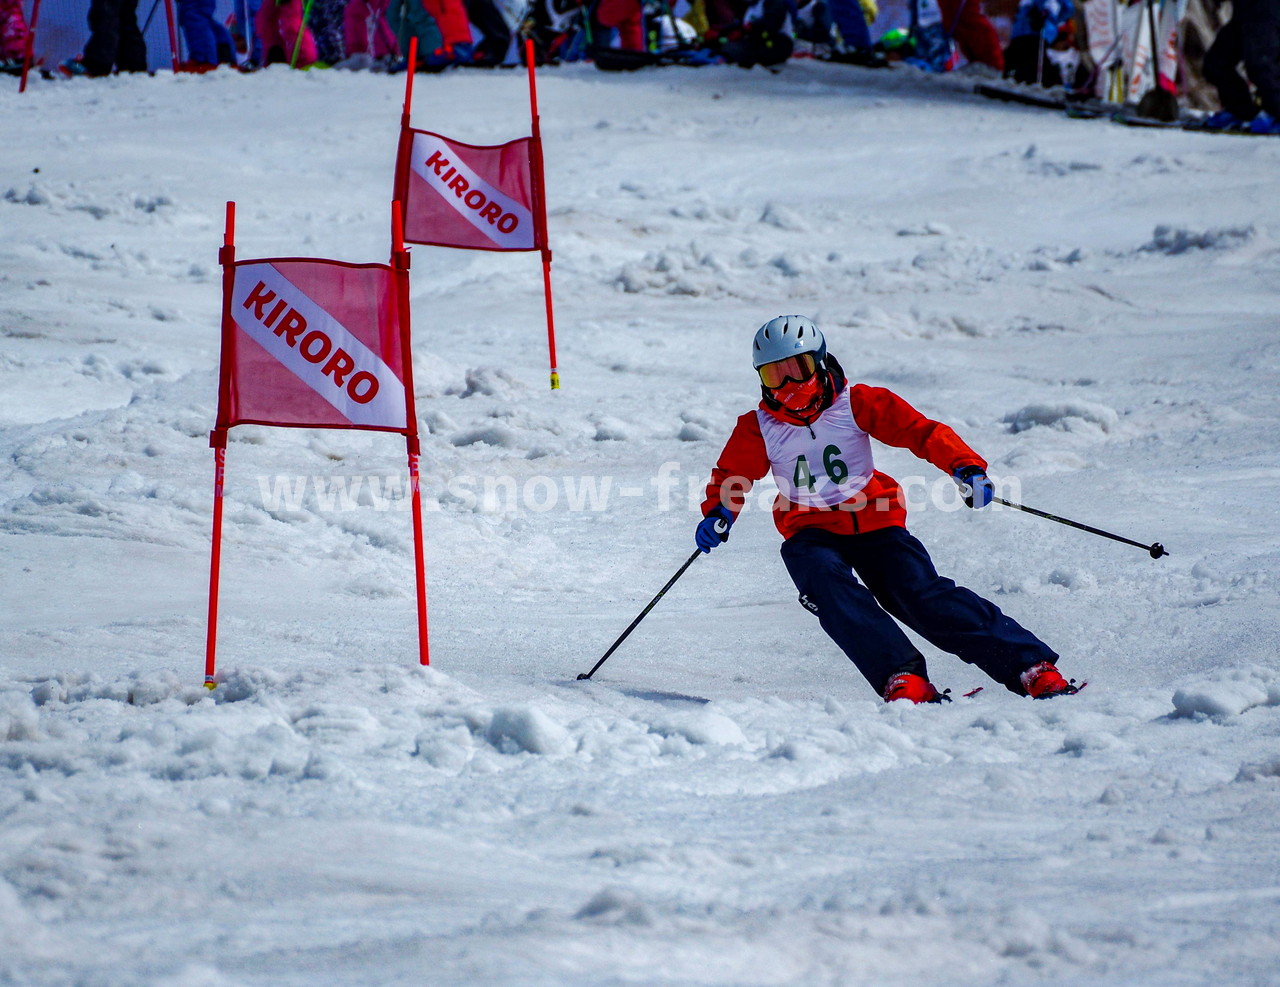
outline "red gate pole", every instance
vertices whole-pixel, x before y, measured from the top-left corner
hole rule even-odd
[[[215,474],[205,668],[205,687],[211,690],[216,688],[216,649],[226,452],[228,429],[225,416],[230,407],[230,380],[226,363],[232,351],[228,345],[233,330],[230,309],[234,280],[235,247],[234,242],[235,220],[235,202],[227,202],[224,243],[219,253],[219,260],[223,268],[223,309],[221,331],[221,350],[219,384],[219,405],[216,425],[210,436],[210,444],[215,452]]]
[[[401,127],[393,180],[393,211],[395,202],[404,203],[407,192],[409,157],[411,150],[412,136],[410,124],[418,40],[416,35],[410,38],[408,58],[408,65],[404,100],[401,119]],[[403,214],[397,224],[397,236],[403,237]]]
[[[430,665],[425,563],[419,468],[420,442],[417,427],[412,361],[408,273],[410,257],[403,240],[402,202],[397,199],[392,201],[392,266],[396,271],[396,295],[401,336],[401,349],[406,406],[406,440],[411,498],[420,665]],[[406,118],[408,114],[408,96],[406,102]]]
[[[19,93],[25,92],[30,68],[32,63],[34,51],[34,45],[40,10],[42,0],[34,0],[31,20],[28,30],[24,53],[24,60],[19,89]]]
[[[215,452],[215,473],[210,572],[204,686],[211,690],[216,688],[216,647],[222,531],[227,432],[216,428],[210,435],[210,443]]]
[[[172,71],[176,74],[179,70],[179,47],[173,3],[173,0],[165,0],[166,17],[171,50]]]
[[[529,83],[532,132],[531,151],[537,201],[536,205],[535,226],[541,250],[550,366],[550,386],[553,391],[560,388],[555,341],[551,270],[552,253],[549,246],[546,209],[545,178],[536,87],[534,44],[532,38],[526,38],[525,52]]]

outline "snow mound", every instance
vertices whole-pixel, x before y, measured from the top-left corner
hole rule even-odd
[[[465,385],[460,389],[456,387],[446,389],[444,393],[462,398],[468,398],[478,395],[503,398],[510,397],[526,390],[525,385],[516,377],[504,369],[489,367],[467,369],[465,376]]]
[[[603,925],[635,926],[644,927],[653,925],[653,917],[649,908],[634,894],[624,889],[614,888],[605,888],[591,898],[575,913],[574,918],[580,921],[589,921]]]
[[[569,732],[536,707],[528,706],[496,708],[483,736],[496,749],[503,753],[559,754],[564,752],[571,746]]]
[[[1280,756],[1276,756],[1264,761],[1242,765],[1235,780],[1246,782],[1257,781],[1270,778],[1280,779]]]
[[[705,709],[689,713],[681,713],[654,720],[650,725],[650,731],[668,738],[680,737],[694,745],[746,746],[747,739],[736,722],[725,715]]]
[[[1194,250],[1211,250],[1234,249],[1245,245],[1256,237],[1256,229],[1253,225],[1217,228],[1196,232],[1186,228],[1162,224],[1155,227],[1152,240],[1140,249],[1144,251],[1175,255]]]
[[[775,202],[770,202],[765,206],[759,222],[784,230],[798,232],[806,232],[810,227],[801,216],[793,209]]]
[[[39,738],[39,719],[38,714],[30,699],[17,693],[8,693],[0,696],[0,740],[5,742],[35,740]]]
[[[1094,426],[1104,432],[1112,432],[1119,422],[1119,415],[1114,409],[1101,404],[1079,401],[1031,403],[1005,416],[1004,421],[1014,433],[1022,432],[1038,426],[1042,426],[1067,431],[1076,431],[1082,426]]]
[[[34,683],[30,693],[31,699],[38,706],[81,703],[91,700],[106,700],[133,705],[152,705],[176,698],[189,705],[202,699],[207,693],[189,680],[183,681],[171,670],[163,670],[152,673],[135,672],[122,679],[106,680],[92,673],[61,673]]]
[[[1219,671],[1183,686],[1175,692],[1172,699],[1177,715],[1187,717],[1200,715],[1221,718],[1237,716],[1254,707],[1280,705],[1280,673],[1258,666]]]
[[[450,440],[454,446],[461,447],[483,444],[496,448],[512,449],[518,446],[520,436],[512,429],[502,424],[496,424],[467,430],[454,436]]]

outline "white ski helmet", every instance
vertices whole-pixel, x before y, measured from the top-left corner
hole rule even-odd
[[[755,334],[752,353],[754,368],[758,369],[763,365],[805,353],[813,353],[818,367],[823,368],[827,352],[825,340],[821,331],[811,319],[798,315],[778,316],[765,324]]]

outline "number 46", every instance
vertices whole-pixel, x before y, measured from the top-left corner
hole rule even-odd
[[[849,475],[848,466],[839,458],[841,451],[837,445],[827,445],[823,452],[823,465],[826,475],[839,486]],[[797,458],[793,475],[793,483],[796,488],[805,488],[813,492],[817,482],[811,471],[805,454]]]

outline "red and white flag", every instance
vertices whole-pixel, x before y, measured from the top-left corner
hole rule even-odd
[[[477,146],[457,142],[431,132],[411,129],[402,143],[396,196],[404,205],[404,240],[409,243],[497,251],[530,251],[546,247],[537,218],[531,137],[493,146]]]
[[[405,353],[396,281],[406,273],[386,265],[306,259],[266,259],[236,262],[224,306],[224,328],[218,427],[224,429],[239,424],[367,429],[406,432],[408,427],[404,369]]]

